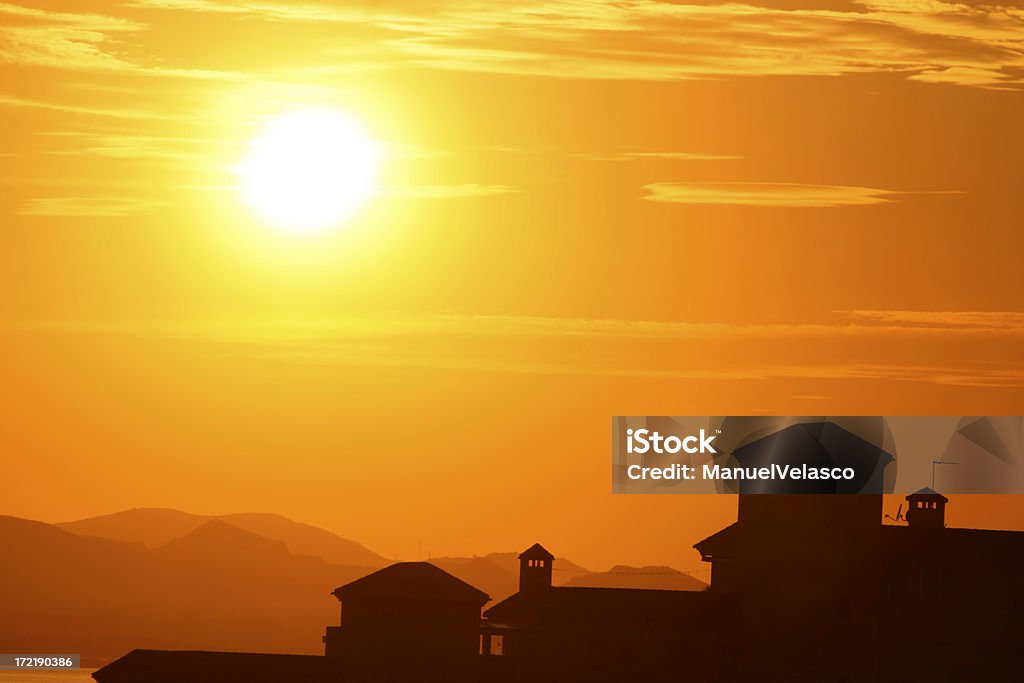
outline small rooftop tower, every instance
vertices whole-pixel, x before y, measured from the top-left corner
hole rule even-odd
[[[909,526],[917,528],[945,528],[945,507],[948,499],[944,496],[931,489],[926,487],[906,497],[908,504],[908,509],[905,516]]]
[[[520,561],[519,588],[520,593],[532,593],[550,588],[552,584],[552,568],[554,556],[539,544],[537,542],[518,556]]]

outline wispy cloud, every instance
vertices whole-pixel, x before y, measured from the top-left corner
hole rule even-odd
[[[147,65],[127,59],[122,43],[124,35],[145,31],[149,26],[126,18],[92,13],[58,12],[4,3],[0,4],[0,49],[0,63],[68,70],[82,70],[207,80],[241,80],[245,78],[243,74],[203,69],[177,68],[160,65]]]
[[[48,197],[31,199],[24,203],[17,213],[26,216],[67,217],[120,217],[150,213],[165,207],[168,203],[131,197],[104,196],[96,197],[86,197]]]
[[[174,10],[218,14],[249,15],[274,21],[287,22],[331,22],[351,23],[365,21],[370,3],[352,3],[347,7],[330,6],[324,3],[257,1],[237,0],[130,0],[123,4],[127,7],[161,10]]]
[[[50,137],[74,141],[57,150],[46,150],[46,154],[65,156],[91,156],[115,159],[155,159],[173,161],[194,162],[214,158],[219,149],[228,145],[224,142],[197,138],[117,133],[88,133],[72,131],[54,131],[46,133],[40,133],[40,137]]]
[[[736,324],[633,320],[449,314],[409,316],[337,317],[174,323],[81,324],[77,323],[31,324],[20,328],[58,332],[125,335],[219,345],[241,355],[300,363],[444,369],[468,371],[673,379],[740,380],[802,379],[820,383],[869,380],[965,387],[1024,387],[1024,364],[1016,354],[998,356],[1024,334],[1024,313],[865,311],[846,311],[821,322],[774,324]],[[921,317],[933,323],[921,326]]]
[[[53,12],[40,9],[2,3],[0,7],[0,17],[5,20],[0,26],[0,62],[36,66],[87,69],[113,69],[123,68],[129,65],[103,47],[116,34],[139,31],[144,28],[141,24],[121,18],[88,13]]]
[[[838,310],[826,321],[740,324],[718,322],[666,321],[635,319],[444,313],[412,315],[342,316],[308,316],[300,318],[254,318],[215,321],[102,323],[39,323],[40,327],[57,330],[149,334],[201,339],[205,338],[236,342],[252,341],[263,342],[310,339],[430,336],[538,338],[565,337],[640,339],[658,340],[739,337],[753,339],[835,336],[877,336],[888,338],[898,334],[940,336],[955,332],[984,336],[994,334],[1024,335],[1024,311],[958,311]]]
[[[754,182],[724,182],[712,183],[690,182],[662,182],[642,186],[648,193],[643,198],[650,201],[670,203],[744,206],[821,208],[845,206],[863,206],[890,203],[900,196],[918,193],[857,186]],[[922,193],[925,194],[950,194],[946,191]]]
[[[691,4],[653,0],[627,0],[613,3],[596,0],[538,0],[516,3],[482,3],[475,0],[441,0],[435,3],[354,2],[344,4],[242,0],[134,0],[123,5],[135,9],[235,16],[274,22],[347,24],[365,31],[341,47],[324,44],[323,49],[344,50],[346,70],[364,62],[378,69],[384,64],[579,79],[683,80],[743,76],[832,76],[863,73],[898,73],[919,81],[998,89],[1024,89],[1024,17],[1019,7],[995,5],[970,5],[941,1],[862,0],[828,9],[782,9],[765,0],[755,4]],[[137,22],[91,14],[47,12],[0,4],[0,11],[34,21],[0,31],[0,60],[65,68],[134,69],[154,74],[211,78],[237,78],[241,76],[213,71],[156,68],[130,63],[115,49],[117,35],[142,28]]]
[[[919,311],[897,310],[855,310],[842,313],[850,320],[863,324],[876,324],[895,325],[918,328],[931,328],[945,331],[998,332],[1024,333],[1024,312],[1010,311]]]
[[[139,109],[112,107],[103,107],[87,106],[42,100],[31,98],[0,95],[0,106],[6,106],[47,110],[105,118],[128,119],[166,119],[171,117],[165,114]]]
[[[420,63],[440,68],[542,75],[564,78],[602,78],[648,80],[673,80],[743,75],[831,76],[873,72],[898,72],[913,78],[982,87],[1019,88],[1024,84],[1024,33],[1019,10],[997,6],[971,6],[927,0],[912,3],[863,0],[858,10],[814,9],[793,10],[747,4],[693,4],[638,0],[617,3],[553,0],[542,2],[507,4],[500,10],[474,3],[451,3],[437,15],[411,18],[392,26],[410,34],[391,43]]]
[[[518,188],[506,185],[495,185],[473,184],[434,185],[416,185],[392,190],[388,193],[398,197],[424,199],[439,199],[484,197],[521,192]]]
[[[675,151],[624,151],[622,152],[598,153],[580,153],[573,155],[577,158],[595,161],[626,161],[649,160],[694,161],[717,161],[738,160],[743,158],[742,156],[721,154]]]

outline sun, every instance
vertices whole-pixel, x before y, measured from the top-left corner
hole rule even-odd
[[[251,143],[247,154],[238,166],[239,188],[246,204],[265,221],[283,232],[294,234],[318,233],[335,227],[351,216],[374,195],[380,157],[380,146],[357,121],[340,111],[329,109],[307,109],[280,115],[268,121],[262,131]]]

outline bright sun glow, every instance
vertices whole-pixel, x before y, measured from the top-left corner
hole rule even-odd
[[[272,119],[251,145],[248,154],[239,166],[240,188],[246,202],[254,211],[277,228],[288,233],[311,233],[329,229],[355,213],[374,193],[380,154],[379,146],[357,122],[337,110],[318,109],[294,112]]]

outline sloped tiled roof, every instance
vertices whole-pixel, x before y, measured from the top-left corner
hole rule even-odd
[[[728,526],[700,541],[693,546],[701,555],[703,560],[714,558],[731,558],[735,557],[738,528],[738,523],[734,522]]]
[[[485,611],[484,616],[489,622],[517,626],[570,626],[588,628],[619,628],[684,630],[700,628],[700,624],[712,615],[712,606],[716,598],[705,591],[690,591],[573,587],[554,587],[534,592],[519,592]]]
[[[428,562],[404,562],[394,564],[335,589],[332,594],[340,600],[367,597],[382,597],[403,599],[425,599],[458,602],[467,602],[482,605],[490,599],[489,595]]]
[[[541,545],[536,543],[519,555],[517,559],[526,559],[555,560],[554,556]]]
[[[907,496],[908,500],[918,497],[937,497],[941,498],[943,502],[948,502],[948,498],[928,487],[925,487]]]

